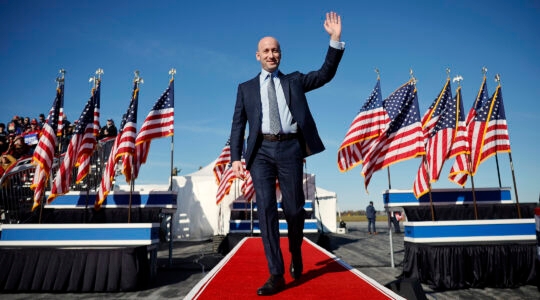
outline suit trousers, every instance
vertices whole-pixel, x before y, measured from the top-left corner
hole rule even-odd
[[[262,240],[270,274],[275,275],[284,275],[283,257],[280,248],[279,218],[278,213],[276,191],[276,178],[278,180],[282,198],[282,207],[288,227],[289,251],[295,255],[301,254],[301,246],[303,239],[303,232],[305,216],[304,204],[305,200],[303,189],[303,157],[299,141],[295,139],[281,141],[263,141],[254,158],[250,171],[256,193],[256,201]]]

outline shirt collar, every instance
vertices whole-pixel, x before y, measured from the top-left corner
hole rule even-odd
[[[260,82],[263,83],[266,79],[270,73],[270,72],[267,71],[263,69],[261,71],[260,78]],[[273,77],[277,77],[279,72],[279,70],[275,70],[277,71],[272,72]]]

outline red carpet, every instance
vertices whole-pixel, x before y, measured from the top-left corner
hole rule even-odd
[[[273,299],[402,299],[402,297],[355,269],[353,269],[341,260],[309,240],[305,238],[302,248],[304,269],[303,275],[299,281],[293,281],[289,273],[285,273],[286,286],[285,290],[273,296]],[[269,276],[263,248],[261,238],[257,237],[245,238],[209,273],[196,285],[186,297],[186,299],[233,299],[237,300],[254,299],[265,299],[256,294],[257,289],[262,286]],[[281,247],[284,257],[285,264],[287,269],[291,259],[288,250],[288,238],[281,238]]]

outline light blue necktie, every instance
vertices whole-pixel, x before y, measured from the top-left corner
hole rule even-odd
[[[280,117],[278,107],[277,99],[274,82],[271,74],[270,73],[269,78],[268,88],[269,110],[269,116],[270,134],[277,134],[281,131]]]

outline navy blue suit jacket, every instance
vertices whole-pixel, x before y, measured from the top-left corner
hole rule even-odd
[[[305,93],[320,87],[329,82],[335,75],[344,51],[329,47],[324,63],[320,69],[306,74],[295,72],[285,75],[280,72],[279,76],[287,104],[294,120],[297,124],[299,139],[302,145],[304,157],[321,152],[325,149],[318,133],[316,125],[308,105]],[[261,102],[259,73],[256,77],[239,85],[233,119],[230,138],[231,161],[240,161],[242,153],[246,123],[249,123],[249,134],[245,153],[246,167],[249,171],[254,156],[261,142],[262,106]]]

